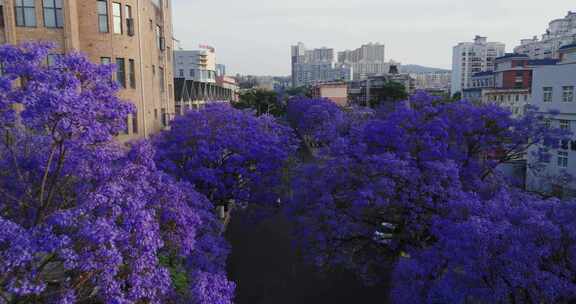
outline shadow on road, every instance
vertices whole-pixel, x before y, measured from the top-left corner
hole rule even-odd
[[[290,233],[290,224],[283,216],[278,216],[257,225],[246,225],[234,217],[228,228],[226,235],[232,246],[232,251],[228,261],[228,276],[237,283],[235,303],[242,304],[328,303],[332,304],[343,303],[381,304],[386,303],[386,288],[368,288],[362,286],[351,273],[344,271],[335,271],[329,275],[322,277],[312,268],[301,262],[291,244]]]

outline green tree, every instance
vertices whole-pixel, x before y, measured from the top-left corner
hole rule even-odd
[[[238,109],[251,109],[255,110],[257,116],[265,114],[269,114],[277,117],[285,115],[286,109],[284,104],[279,100],[276,92],[272,91],[257,89],[253,89],[244,92],[240,94],[239,102],[233,104],[234,107]]]
[[[408,94],[404,85],[401,83],[393,81],[388,81],[380,88],[372,88],[373,97],[370,101],[370,107],[376,107],[380,105],[384,102],[397,101],[404,100],[408,98]]]

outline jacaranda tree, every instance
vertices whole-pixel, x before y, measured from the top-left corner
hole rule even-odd
[[[117,85],[111,81],[112,66],[96,66],[79,54],[68,54],[49,67],[45,64],[50,45],[26,44],[18,47],[9,45],[0,46],[0,62],[3,69],[0,78],[0,246],[0,303],[162,303],[182,301],[196,303],[230,303],[235,285],[227,280],[223,271],[227,247],[219,235],[221,228],[210,203],[203,195],[193,191],[191,185],[179,182],[155,168],[152,146],[146,142],[136,143],[129,148],[118,145],[112,138],[125,129],[125,118],[134,111],[132,105],[117,98]],[[174,283],[175,274],[180,274],[186,284],[177,289]],[[175,269],[166,259],[183,261],[186,267]]]
[[[254,210],[276,208],[281,194],[281,187],[285,169],[297,147],[297,142],[290,128],[275,121],[273,117],[265,115],[258,117],[249,112],[235,109],[226,104],[215,104],[198,111],[190,111],[173,122],[170,130],[157,137],[155,144],[158,151],[157,162],[162,169],[179,180],[190,182],[213,203],[218,206],[227,206],[232,203],[243,208],[251,204]]]
[[[505,110],[493,105],[473,105],[466,102],[445,103],[424,93],[417,93],[404,105],[392,111],[381,111],[363,124],[356,124],[343,136],[333,139],[328,148],[322,150],[316,161],[303,165],[293,187],[294,195],[287,209],[297,223],[296,235],[307,259],[320,267],[345,266],[355,271],[370,284],[390,280],[394,285],[392,296],[397,303],[491,303],[556,302],[574,297],[576,273],[572,265],[573,236],[562,212],[570,213],[574,205],[542,200],[507,186],[506,180],[498,174],[497,167],[506,161],[522,159],[531,147],[540,145],[554,147],[564,136],[563,132],[547,128],[545,121],[531,110],[524,118],[516,120]]]

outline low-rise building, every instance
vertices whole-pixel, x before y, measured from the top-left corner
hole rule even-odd
[[[559,54],[560,62],[554,65],[546,65],[535,67],[533,71],[532,94],[530,103],[538,108],[550,126],[569,130],[576,134],[576,101],[575,97],[576,77],[576,43],[559,48]],[[528,156],[527,189],[532,191],[563,196],[576,196],[576,180],[565,178],[566,174],[576,177],[576,136],[572,135],[571,139],[563,142],[558,149],[548,151],[552,155],[550,159],[540,159],[536,152],[543,147],[533,147]],[[549,112],[554,111],[558,113],[553,115]]]
[[[535,67],[554,64],[558,61],[554,60],[530,60],[528,56],[523,54],[507,54],[501,57],[495,59],[495,71],[477,73],[472,76],[472,87],[468,89],[463,90],[463,98],[472,102],[497,104],[510,110],[514,116],[522,116],[525,108],[531,98],[532,80],[532,74]]]
[[[326,83],[315,85],[312,90],[312,95],[317,98],[325,98],[329,99],[340,106],[348,106],[348,84],[345,82],[334,82],[332,83]]]
[[[212,49],[194,50],[178,50],[174,51],[174,70],[176,78],[183,78],[187,80],[192,80],[197,82],[214,83],[216,82],[217,69],[216,60],[216,55],[213,48]]]

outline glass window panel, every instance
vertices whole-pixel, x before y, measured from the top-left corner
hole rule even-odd
[[[24,13],[25,25],[28,26],[36,26],[36,19],[35,8],[33,7],[25,7],[24,9]]]

